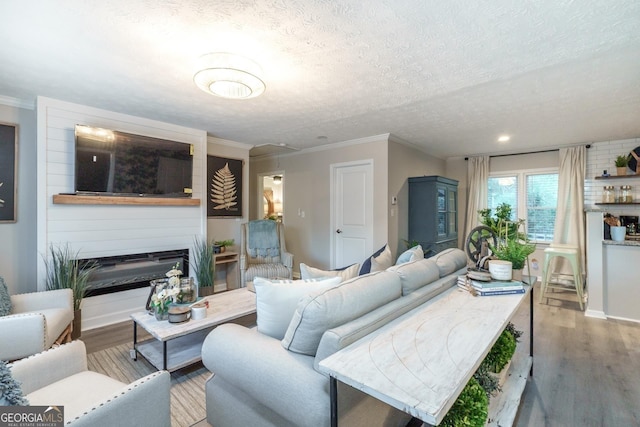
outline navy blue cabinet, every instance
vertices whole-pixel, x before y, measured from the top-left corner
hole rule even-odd
[[[408,241],[416,241],[422,245],[426,258],[448,248],[458,247],[458,200],[457,195],[458,181],[440,176],[409,177],[409,231]]]

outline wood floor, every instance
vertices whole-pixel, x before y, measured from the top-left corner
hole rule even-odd
[[[640,323],[589,318],[579,309],[575,293],[558,291],[551,293],[552,297],[545,300],[542,304],[538,303],[539,287],[534,288],[534,372],[526,387],[515,426],[520,427],[604,427],[621,427],[640,426]],[[128,322],[82,333],[82,339],[90,352],[124,343],[132,343],[132,324]],[[209,425],[204,422],[197,427]]]

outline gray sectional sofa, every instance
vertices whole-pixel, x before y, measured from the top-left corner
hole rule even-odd
[[[207,336],[202,349],[203,364],[213,373],[206,383],[207,422],[216,427],[232,427],[244,425],[282,427],[289,426],[323,427],[330,425],[329,378],[317,370],[320,361],[422,304],[456,284],[457,276],[466,272],[467,258],[462,250],[450,249],[429,258],[393,266],[384,271],[363,275],[326,289],[314,292],[299,301],[283,340],[260,333],[259,328],[248,328],[235,324],[225,324],[215,329]],[[339,383],[339,423],[345,426],[404,426],[412,417],[350,387]]]

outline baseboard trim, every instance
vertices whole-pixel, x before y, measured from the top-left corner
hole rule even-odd
[[[595,310],[591,310],[587,309],[585,312],[585,316],[588,317],[603,319],[607,320],[607,317],[603,311]]]

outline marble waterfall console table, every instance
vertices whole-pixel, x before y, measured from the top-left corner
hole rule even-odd
[[[510,366],[510,374],[499,395],[491,399],[489,418],[498,425],[512,425],[528,376],[532,374],[533,354],[533,293],[530,285],[525,294],[475,297],[454,287],[360,340],[320,362],[320,370],[330,376],[332,426],[337,426],[337,380],[366,393],[427,423],[436,425],[440,423],[510,320],[524,332]],[[518,308],[529,298],[529,310]]]

